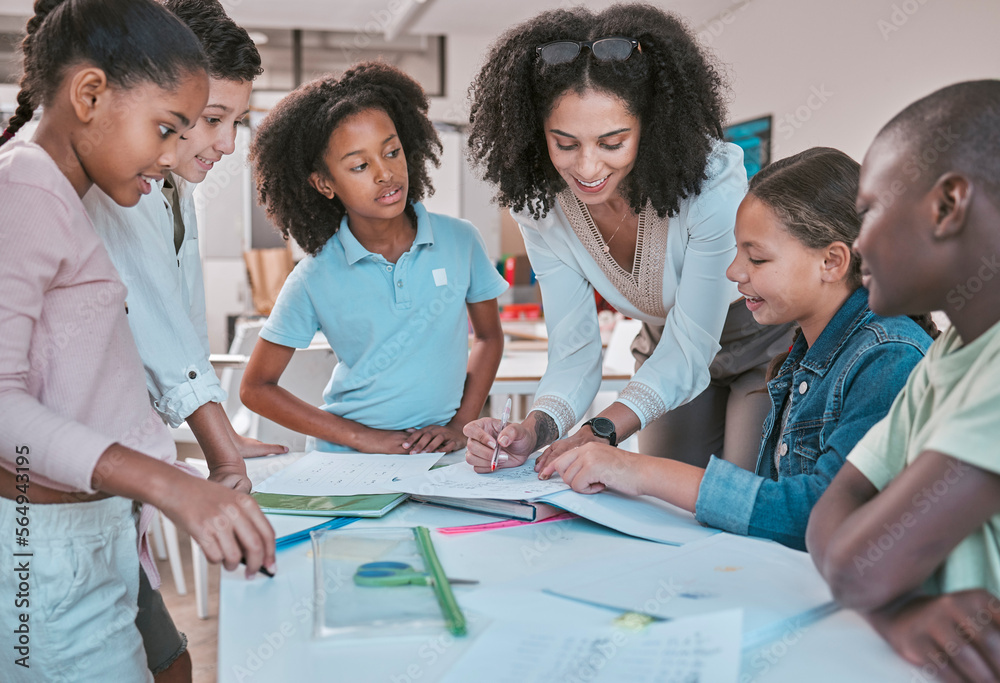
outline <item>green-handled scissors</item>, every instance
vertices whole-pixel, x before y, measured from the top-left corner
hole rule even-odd
[[[384,561],[362,564],[354,574],[353,581],[360,586],[374,586],[378,587],[412,585],[432,585],[433,581],[430,576],[425,573],[416,571],[411,565],[402,562]],[[479,584],[477,580],[453,579],[448,579],[449,583],[466,585]]]

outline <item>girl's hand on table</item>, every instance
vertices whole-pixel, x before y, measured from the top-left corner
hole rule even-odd
[[[418,429],[408,429],[409,438],[401,445],[405,448],[410,448],[409,453],[413,454],[433,452],[441,452],[448,453],[465,447],[467,439],[460,428],[449,425],[431,425]]]
[[[287,453],[289,449],[285,446],[277,444],[272,444],[264,443],[259,440],[236,434],[233,438],[234,443],[242,458],[253,458],[276,454],[282,454]]]
[[[601,439],[564,452],[557,457],[549,459],[539,472],[539,479],[547,480],[556,472],[575,492],[588,494],[599,492],[609,488],[631,496],[643,495],[641,459],[647,456],[626,451],[610,446]]]
[[[539,472],[555,459],[571,450],[591,443],[603,445],[610,447],[607,440],[596,436],[588,426],[584,426],[571,436],[553,442],[537,459],[535,465],[535,471]]]
[[[347,445],[357,451],[363,453],[406,454],[410,453],[411,449],[403,444],[410,442],[411,436],[407,431],[398,430],[384,430],[366,427],[362,427],[359,433]]]

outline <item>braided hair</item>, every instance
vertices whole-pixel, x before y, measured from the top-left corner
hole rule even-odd
[[[329,176],[324,156],[333,131],[348,117],[373,108],[384,111],[394,123],[406,160],[409,187],[405,212],[415,226],[417,217],[411,204],[434,192],[426,164],[439,165],[440,140],[428,116],[428,100],[420,85],[398,69],[381,62],[365,62],[347,71],[340,79],[330,76],[302,85],[280,101],[260,124],[250,150],[259,201],[285,238],[292,237],[304,251],[315,256],[338,230],[346,209],[339,198],[328,199],[310,186],[309,177],[314,172]]]
[[[33,116],[35,109],[48,103],[57,90],[68,67],[85,62],[104,70],[109,83],[122,88],[128,88],[143,82],[151,82],[166,89],[173,89],[186,75],[206,71],[205,57],[195,36],[174,15],[152,0],[35,0],[33,16],[27,22],[26,35],[21,44],[24,68],[17,97],[17,107],[0,139],[0,146],[13,137]]]
[[[537,220],[552,208],[556,194],[567,186],[549,160],[543,124],[558,99],[565,93],[594,90],[617,97],[641,123],[641,139],[635,164],[621,188],[633,211],[639,212],[649,200],[660,217],[677,214],[682,199],[698,194],[706,177],[706,163],[716,141],[723,137],[722,124],[725,117],[725,86],[718,70],[680,19],[649,4],[616,4],[597,14],[584,7],[546,11],[506,32],[492,46],[470,89],[471,104],[468,155],[485,179],[496,186],[496,202],[517,211],[528,209]],[[536,47],[555,40],[592,40],[613,35],[636,39],[641,47],[623,61],[598,61],[587,49],[568,63],[550,65],[537,58]]]

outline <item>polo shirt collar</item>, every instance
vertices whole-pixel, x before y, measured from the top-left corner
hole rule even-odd
[[[346,259],[349,265],[353,265],[373,253],[363,247],[348,227],[348,219],[346,213],[342,218],[337,234],[344,249]],[[428,214],[422,203],[415,201],[412,205],[417,217],[417,229],[414,241],[414,246],[421,245],[434,245],[433,234]]]
[[[364,248],[350,230],[348,226],[348,220],[346,212],[341,221],[337,234],[344,249],[346,259],[349,265],[353,265],[372,253]]]
[[[417,217],[417,230],[413,245],[434,245],[434,240],[428,212],[421,202],[414,202],[412,205]]]

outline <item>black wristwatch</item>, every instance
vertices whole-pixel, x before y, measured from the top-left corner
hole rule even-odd
[[[595,417],[583,424],[590,427],[594,435],[600,438],[608,439],[610,446],[617,446],[617,437],[615,424],[610,419],[603,417]]]

